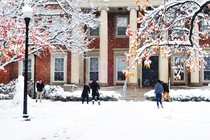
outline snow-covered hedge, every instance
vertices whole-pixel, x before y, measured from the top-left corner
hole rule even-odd
[[[210,89],[206,88],[207,89],[181,89],[173,90],[175,89],[170,90],[170,96],[172,101],[180,101],[184,102],[189,101],[197,101],[195,102],[203,101],[210,102]],[[152,90],[148,92],[144,94],[144,95],[146,99],[147,100],[156,101],[155,97],[154,90]]]
[[[7,85],[1,84],[0,85],[0,100],[4,100],[11,99],[14,97],[15,91],[15,85],[17,81],[17,78],[16,80],[10,81]]]
[[[59,86],[51,86],[47,85],[45,86],[44,97],[45,99],[49,99],[55,101],[81,101],[81,96],[82,90],[77,90],[73,92],[66,92]],[[118,94],[114,91],[100,91],[100,100],[103,101],[118,101],[120,99],[121,95]],[[90,100],[92,100],[90,95],[89,101]]]
[[[79,90],[72,92],[65,92],[64,89],[59,86],[52,86],[46,85],[43,94],[43,98],[55,101],[81,101],[81,95],[82,91],[80,90]],[[20,82],[18,82],[18,79],[14,80],[10,82],[6,85],[2,84],[0,84],[0,100],[13,99],[13,98],[17,92],[20,92],[20,94],[24,91],[17,91],[19,90],[15,88],[19,88],[21,87],[19,86],[23,86],[24,79],[25,78],[21,77],[19,79]],[[100,100],[105,101],[117,101],[122,96],[113,91],[100,91]],[[33,82],[29,81],[31,82],[28,82],[28,93],[30,97],[33,97]],[[92,100],[91,97],[90,95],[90,100]],[[20,85],[17,87],[16,86],[16,85]],[[23,90],[23,87],[22,88]]]

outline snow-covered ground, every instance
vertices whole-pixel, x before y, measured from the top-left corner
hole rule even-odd
[[[210,126],[210,102],[164,102],[164,109],[157,109],[156,103],[151,101],[137,102],[128,102],[124,101],[112,102],[102,102],[101,105],[83,104],[80,102],[52,102],[48,100],[43,100],[42,104],[41,102],[35,103],[35,100],[30,100],[28,106],[28,113],[32,121],[23,121],[22,117],[23,107],[19,105],[14,105],[13,100],[0,100],[0,138],[3,140],[66,140],[137,140],[155,140],[153,139],[162,140],[199,140],[209,140],[210,136],[209,134]]]
[[[36,103],[34,99],[28,98],[28,114],[31,120],[26,122],[22,117],[23,109],[23,96],[21,96],[23,92],[22,78],[19,78],[19,81],[16,86],[16,94],[13,100],[0,100],[0,139],[3,140],[155,140],[153,139],[162,140],[210,140],[210,102],[178,102],[176,101],[163,103],[164,108],[157,109],[156,102],[150,101],[133,102],[133,101],[128,102],[122,100],[114,102],[109,101],[105,102],[102,101],[100,106],[97,104],[83,104],[80,102],[66,102],[45,100]],[[198,89],[191,89],[184,92],[181,90],[176,90],[176,94],[184,94],[188,93],[193,94],[200,94]],[[206,95],[210,94],[210,90],[204,90],[202,94]],[[105,91],[108,93],[113,94],[113,91]],[[151,90],[148,94],[153,94]]]

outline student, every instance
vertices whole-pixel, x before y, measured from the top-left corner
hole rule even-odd
[[[42,99],[42,93],[44,88],[44,84],[42,80],[40,79],[36,86],[37,88],[37,92],[36,101],[37,103],[39,96],[40,98],[40,103]]]
[[[169,95],[169,87],[166,83],[162,82],[163,89],[164,89],[162,97],[162,102],[163,102],[165,97],[167,97],[169,103],[170,101],[171,103],[171,99]]]
[[[87,99],[87,105],[89,101],[89,99],[90,87],[86,84],[84,84],[82,93],[81,98],[82,96],[82,105],[84,103],[85,99],[86,97]]]
[[[95,81],[97,80],[93,80],[90,86],[92,90],[92,102],[94,105],[95,97],[97,97],[96,100],[97,101],[98,101],[99,106],[100,104],[99,95],[99,91],[98,91],[100,88],[99,84]]]
[[[159,80],[157,80],[157,82],[155,86],[155,90],[156,98],[157,106],[159,109],[159,102],[161,106],[163,109],[162,100],[162,93],[164,90],[163,91],[163,86],[161,85],[161,81]]]

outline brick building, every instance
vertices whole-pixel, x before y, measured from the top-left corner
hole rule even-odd
[[[129,37],[124,34],[128,24],[130,24],[132,29],[137,29],[137,25],[135,21],[139,8],[135,4],[135,0],[87,0],[86,4],[84,4],[84,7],[89,7],[90,2],[96,7],[98,8],[98,12],[101,18],[100,28],[96,29],[90,29],[89,37],[93,37],[96,39],[88,46],[95,49],[85,54],[87,58],[82,58],[81,56],[73,54],[67,51],[63,52],[50,52],[40,57],[30,56],[29,65],[29,77],[33,80],[35,75],[37,80],[38,79],[42,78],[45,83],[53,85],[57,84],[60,85],[73,83],[76,84],[81,85],[86,81],[90,82],[95,79],[103,86],[109,86],[122,85],[125,78],[121,71],[126,68],[126,63],[121,62],[125,57],[125,52],[128,52],[129,46]],[[147,69],[144,67],[137,67],[136,76],[129,78],[129,85],[139,86],[142,87],[153,86],[158,78],[166,82],[170,82],[171,85],[202,85],[210,82],[210,57],[206,59],[208,63],[207,69],[204,71],[200,71],[196,70],[190,73],[188,73],[185,67],[180,80],[174,80],[174,71],[170,68],[175,65],[175,60],[184,57],[178,54],[172,56],[168,61],[158,56],[151,57],[152,63],[151,68]],[[7,83],[11,80],[16,78],[24,72],[23,66],[23,62],[17,62],[6,67],[6,71],[0,71],[0,83]],[[151,4],[157,6],[163,4],[165,0],[151,0]],[[205,42],[199,41],[200,45]],[[208,48],[206,52],[210,52]],[[35,65],[35,60],[36,62],[36,68]]]

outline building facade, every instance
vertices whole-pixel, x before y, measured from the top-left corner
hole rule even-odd
[[[99,29],[89,29],[89,37],[96,39],[88,46],[93,50],[84,54],[85,58],[67,51],[63,52],[52,51],[47,53],[43,53],[41,57],[30,56],[29,65],[29,78],[35,80],[42,79],[46,84],[55,85],[74,84],[81,85],[85,82],[91,82],[94,78],[99,82],[101,86],[110,86],[123,85],[125,78],[124,74],[122,72],[126,67],[126,63],[122,62],[125,57],[125,52],[128,52],[130,39],[125,33],[128,24],[130,24],[132,31],[137,29],[136,19],[139,7],[135,5],[135,0],[87,0],[83,6],[88,8],[91,4],[98,8],[98,12],[101,18]],[[177,59],[183,59],[183,55],[179,54],[174,54],[167,60],[157,56],[151,57],[152,63],[150,70],[140,65],[135,72],[135,76],[128,79],[128,85],[133,86],[145,87],[154,86],[158,78],[172,85],[184,85],[191,86],[204,85],[210,83],[210,57],[206,58],[207,64],[206,71],[193,70],[189,74],[183,64],[184,69],[179,80],[173,78],[175,74],[171,67],[178,65],[176,62]],[[5,71],[0,71],[0,83],[6,83],[18,77],[18,75],[23,75],[24,71],[23,62],[9,64],[5,69]],[[156,6],[164,4],[164,0],[151,0],[152,5]],[[208,43],[210,40],[206,40],[205,42],[199,40],[199,44]],[[210,52],[207,47],[207,52]]]

